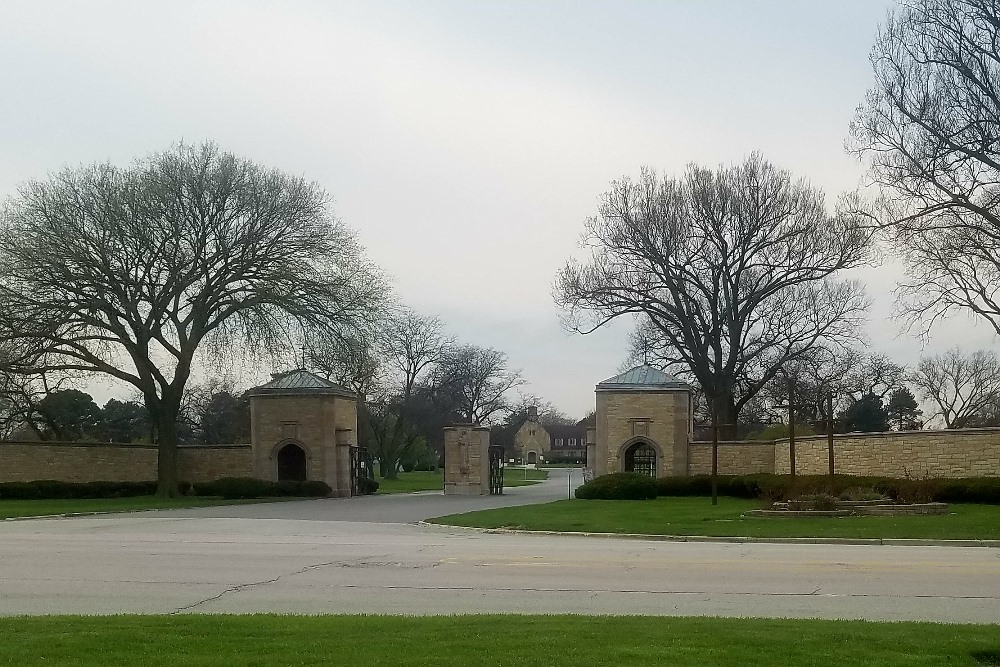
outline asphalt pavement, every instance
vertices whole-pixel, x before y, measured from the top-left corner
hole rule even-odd
[[[1000,623],[1000,549],[979,547],[672,542],[551,535],[502,534],[414,523],[430,516],[481,507],[538,502],[565,497],[567,479],[558,472],[545,484],[514,489],[504,498],[457,498],[422,494],[1,522],[0,530],[0,614],[220,613],[225,612],[446,614],[463,613],[545,613],[745,616]]]

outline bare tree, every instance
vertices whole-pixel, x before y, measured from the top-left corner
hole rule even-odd
[[[173,495],[178,493],[176,464],[178,417],[197,353],[224,354],[243,343],[247,349],[276,350],[298,324],[336,330],[366,317],[385,291],[379,275],[365,259],[351,232],[329,213],[329,197],[316,184],[259,166],[208,144],[196,147],[180,145],[123,169],[107,164],[65,170],[44,181],[28,182],[4,209],[0,243],[0,339],[23,351],[13,366],[24,373],[48,370],[105,374],[140,390],[158,443],[158,494]]]
[[[443,332],[443,326],[439,319],[421,316],[406,308],[377,320],[376,326],[370,326],[365,336],[314,336],[307,347],[309,363],[327,377],[351,388],[359,394],[359,424],[365,444],[373,455],[379,459],[382,477],[395,478],[400,460],[426,435],[419,427],[418,413],[423,414],[422,406],[414,405],[424,399],[423,394],[416,396],[416,390],[430,376],[454,341]]]
[[[822,193],[754,154],[741,164],[713,171],[691,164],[681,178],[661,178],[645,169],[638,181],[620,180],[604,195],[598,216],[588,220],[584,242],[593,252],[589,263],[569,262],[557,276],[556,297],[576,330],[586,334],[622,315],[639,314],[634,346],[646,362],[689,373],[703,390],[720,422],[735,425],[741,409],[786,365],[820,344],[835,346],[855,339],[867,305],[860,283],[835,280],[836,272],[863,264],[871,235],[854,217],[828,215]]]
[[[899,287],[899,308],[909,325],[921,325],[924,335],[935,321],[956,310],[970,312],[985,319],[1000,333],[1000,213],[1000,22],[1000,7],[995,0],[903,0],[881,31],[871,55],[876,80],[852,123],[850,147],[869,164],[871,178],[881,191],[884,209],[874,211],[881,222],[889,225],[890,236],[906,266],[907,278]]]
[[[941,416],[947,428],[961,428],[993,424],[1000,413],[1000,359],[991,351],[964,352],[957,347],[942,354],[921,359],[910,379],[924,398],[933,402],[937,410],[928,417]]]
[[[557,408],[549,401],[542,399],[534,394],[519,392],[516,399],[508,402],[504,410],[504,423],[518,428],[527,416],[531,407],[536,409],[539,423],[545,426],[554,425],[573,425],[578,421],[573,419]]]
[[[452,348],[439,366],[436,381],[438,387],[452,396],[462,419],[475,424],[488,424],[492,417],[508,408],[509,392],[525,383],[519,372],[508,369],[506,354],[497,350],[473,345],[463,345]]]

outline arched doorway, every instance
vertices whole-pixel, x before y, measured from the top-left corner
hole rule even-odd
[[[527,455],[527,462],[529,465],[537,463],[537,455],[535,451],[530,451]]]
[[[625,457],[624,470],[630,472],[636,472],[656,477],[656,451],[652,445],[644,441],[639,441],[628,448],[625,453]]]
[[[306,452],[296,444],[290,443],[282,447],[277,454],[277,477],[278,481],[290,480],[291,481],[305,481],[307,477],[306,474]]]

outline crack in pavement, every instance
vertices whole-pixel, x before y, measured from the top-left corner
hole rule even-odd
[[[389,554],[374,555],[348,560],[339,560],[309,565],[295,571],[283,573],[271,579],[245,583],[230,587],[217,594],[187,605],[171,610],[168,615],[178,614],[217,600],[231,593],[240,592],[259,586],[275,583],[284,578],[301,574],[314,570],[330,566],[355,567],[373,558],[386,558]]]

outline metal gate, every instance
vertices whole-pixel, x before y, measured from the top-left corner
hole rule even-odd
[[[367,452],[367,448],[356,446],[350,446],[350,467],[351,495],[354,496],[370,493],[366,480],[373,479],[373,472],[371,462]]]
[[[489,464],[490,495],[503,495],[503,476],[504,450],[503,446],[491,445],[488,450]]]

